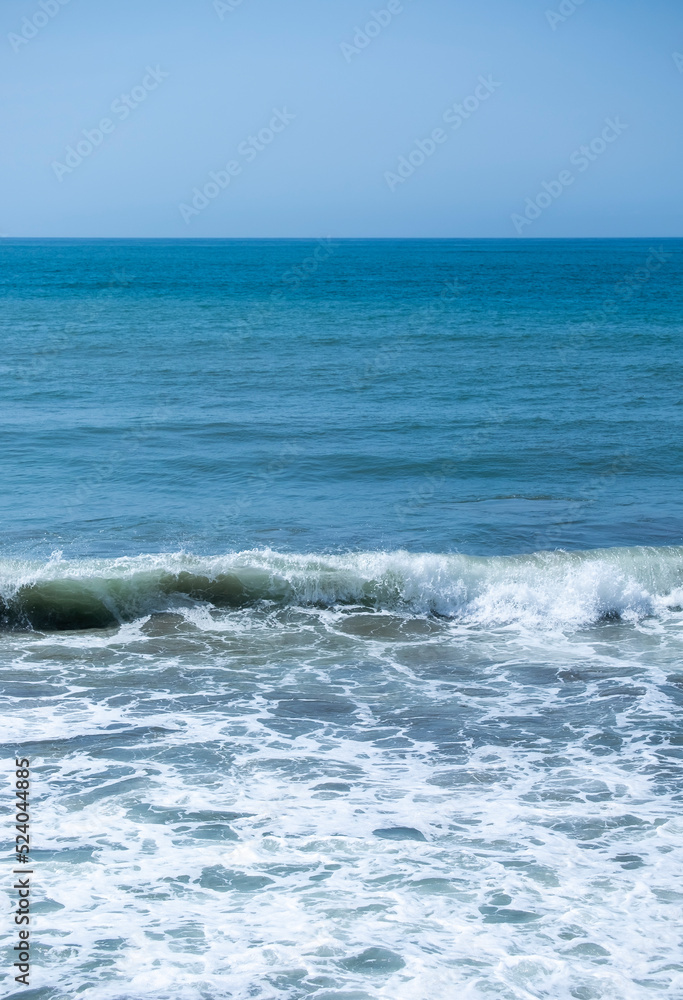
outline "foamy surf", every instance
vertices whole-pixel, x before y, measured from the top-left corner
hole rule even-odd
[[[602,549],[584,552],[555,551],[511,556],[480,557],[459,554],[411,553],[406,551],[329,554],[297,554],[258,549],[213,556],[198,556],[182,552],[109,559],[68,560],[56,555],[46,563],[15,560],[0,560],[0,619],[4,627],[72,630],[105,627],[196,602],[220,607],[243,607],[263,602],[294,606],[343,607],[357,606],[409,615],[435,615],[490,626],[514,622],[553,627],[578,627],[608,618],[639,618],[678,610],[683,602],[683,546]]]

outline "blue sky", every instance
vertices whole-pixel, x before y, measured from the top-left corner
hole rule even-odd
[[[682,236],[683,4],[674,0],[424,0],[215,0],[3,0],[0,10],[1,172],[0,232],[9,236],[218,237],[467,237]]]

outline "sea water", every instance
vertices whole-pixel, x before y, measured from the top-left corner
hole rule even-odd
[[[593,1000],[682,997],[683,534],[681,373],[683,241],[338,241],[5,241],[0,242],[0,382],[3,400],[0,578],[0,674],[7,797],[16,756],[31,759],[32,964],[30,992],[13,982],[14,926],[5,920],[2,995],[44,1000],[247,1000],[447,1000],[458,998]],[[5,913],[13,912],[11,820],[6,819]]]

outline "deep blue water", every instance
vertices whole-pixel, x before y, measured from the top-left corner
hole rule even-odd
[[[683,996],[679,879],[683,858],[683,556],[681,386],[683,241],[2,241],[0,245],[0,385],[3,401],[0,509],[0,709],[7,776],[15,755],[32,760],[33,1000],[453,1000],[638,1000]],[[11,975],[14,934],[5,924],[0,942],[2,995],[19,999]],[[0,892],[8,914],[15,904],[7,878]]]
[[[115,555],[186,548],[207,553],[265,545],[298,552],[360,548],[498,554],[548,548],[681,543],[683,532],[679,494],[683,447],[680,367],[683,241],[88,241],[4,241],[0,245],[1,331],[5,347],[0,374],[6,417],[2,443],[5,488],[2,499],[3,543],[12,552]]]

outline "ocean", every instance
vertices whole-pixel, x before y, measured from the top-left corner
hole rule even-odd
[[[683,997],[681,936],[683,796],[683,411],[681,391],[683,240],[1,240],[0,245],[0,381],[3,405],[0,571],[0,685],[8,810],[16,760],[30,760],[31,979],[28,990],[13,977],[17,926],[3,921],[2,995],[30,1000],[378,1000],[599,1000]],[[16,908],[12,818],[5,825],[5,912]]]

